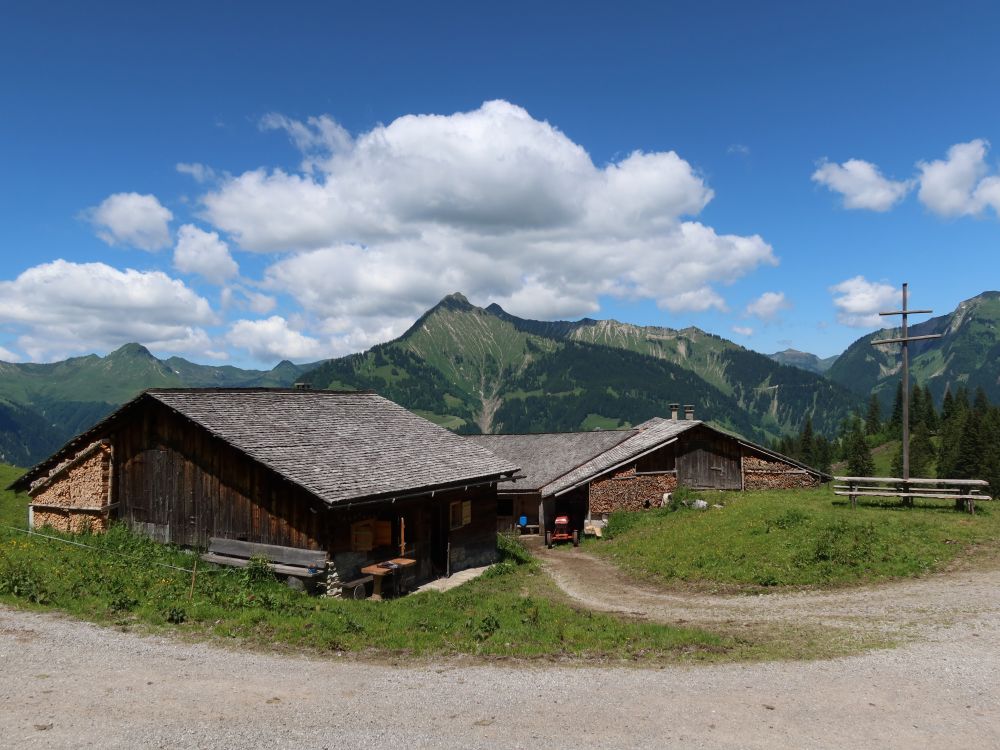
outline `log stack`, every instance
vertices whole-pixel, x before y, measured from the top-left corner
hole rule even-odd
[[[47,526],[59,531],[77,533],[88,531],[101,532],[107,530],[109,515],[111,469],[111,446],[103,441],[97,441],[55,468],[47,475],[34,483],[29,491],[32,501],[30,508],[32,527],[39,528]]]
[[[636,511],[651,507],[660,507],[664,493],[675,491],[677,484],[676,476],[672,473],[652,474],[637,474],[634,466],[615,473],[609,477],[594,481],[590,488],[590,509],[592,515],[605,514],[621,510]]]
[[[819,484],[819,478],[812,474],[791,464],[775,461],[770,461],[760,457],[745,455],[743,461],[744,489],[748,490],[757,489],[789,489],[811,487]]]

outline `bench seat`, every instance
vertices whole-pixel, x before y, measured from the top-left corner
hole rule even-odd
[[[328,558],[326,552],[322,551],[287,547],[213,537],[210,540],[208,552],[201,556],[202,560],[221,565],[244,568],[249,564],[251,558],[259,557],[267,559],[270,568],[277,574],[305,579],[313,579],[325,575]]]

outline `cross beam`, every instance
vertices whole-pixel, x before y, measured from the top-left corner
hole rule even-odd
[[[913,341],[927,340],[941,338],[943,334],[937,334],[914,336],[908,336],[908,315],[913,314],[931,314],[933,310],[912,310],[907,308],[908,300],[908,283],[902,283],[902,309],[896,311],[880,312],[880,316],[889,316],[900,315],[902,320],[901,327],[902,333],[900,337],[879,340],[870,342],[874,346],[900,343],[902,351],[902,434],[903,481],[907,483],[910,479],[909,464],[909,445],[910,441],[909,428],[909,383],[908,344]]]

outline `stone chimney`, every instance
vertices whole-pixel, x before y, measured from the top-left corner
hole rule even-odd
[[[694,405],[689,404],[684,406],[684,416],[685,420],[694,420]]]
[[[679,412],[680,405],[676,403],[670,403],[669,406],[671,414],[670,420],[677,421]]]

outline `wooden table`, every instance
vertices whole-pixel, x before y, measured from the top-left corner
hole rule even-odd
[[[385,567],[381,567],[381,563],[378,563],[366,566],[361,569],[361,573],[367,575],[372,575],[374,578],[372,600],[378,601],[382,601],[382,582],[384,577],[406,568],[416,565],[417,560],[409,558],[395,558],[384,562],[394,563],[398,567],[394,568]]]

